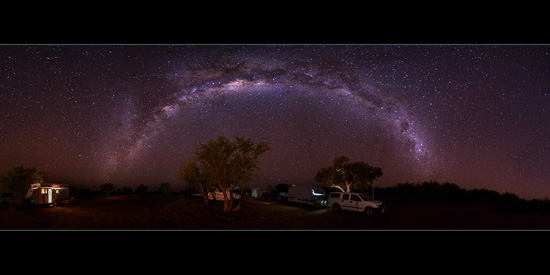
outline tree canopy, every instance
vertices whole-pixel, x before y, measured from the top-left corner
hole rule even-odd
[[[111,191],[112,193],[115,189],[115,187],[112,183],[108,182],[110,183],[107,183],[100,185],[100,190],[106,193],[107,195],[108,196],[109,196]]]
[[[0,177],[0,185],[1,189],[9,189],[20,192],[30,188],[30,185],[34,183],[44,183],[47,179],[46,173],[35,167],[31,167],[27,168],[22,166],[18,166],[13,168]]]
[[[338,186],[350,193],[350,187],[357,189],[365,189],[373,184],[374,180],[375,180],[383,175],[382,168],[368,165],[368,164],[362,161],[356,162],[350,162],[349,158],[345,156],[340,156],[333,159],[333,165],[328,167],[322,168],[318,171],[314,178],[317,182]]]
[[[178,172],[177,177],[183,181],[187,188],[200,191],[204,200],[205,204],[209,204],[208,193],[212,187],[212,182],[208,180],[208,176],[202,167],[193,159],[189,159],[181,165]]]

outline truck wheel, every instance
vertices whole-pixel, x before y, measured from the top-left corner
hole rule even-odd
[[[374,209],[370,207],[366,207],[364,211],[367,216],[372,216],[374,213]]]
[[[334,212],[338,212],[342,209],[341,208],[338,204],[333,204],[333,207],[332,208]]]

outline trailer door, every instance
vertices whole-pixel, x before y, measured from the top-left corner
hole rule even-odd
[[[52,202],[52,189],[50,188],[48,188],[48,204],[51,204]]]

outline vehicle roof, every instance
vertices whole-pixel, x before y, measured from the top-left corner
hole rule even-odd
[[[34,185],[37,187],[35,188],[68,188],[68,184],[64,184],[50,183],[38,183]]]

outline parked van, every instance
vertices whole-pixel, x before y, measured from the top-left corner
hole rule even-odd
[[[327,198],[323,187],[317,186],[306,185],[304,186],[293,186],[289,187],[288,192],[288,202],[299,204],[303,204],[322,207],[327,207]]]

